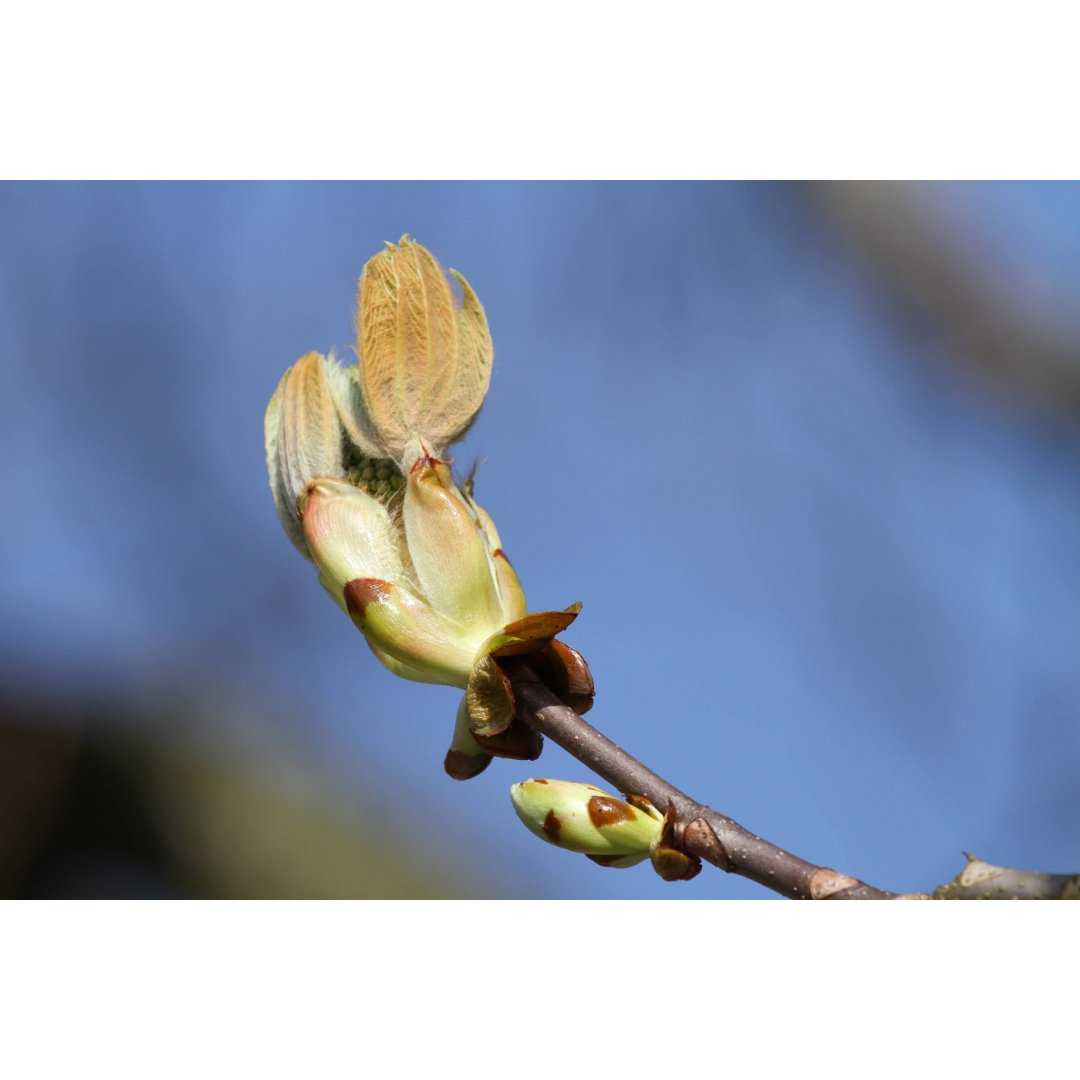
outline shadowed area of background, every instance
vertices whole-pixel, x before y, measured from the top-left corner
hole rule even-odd
[[[512,815],[508,785],[531,774],[588,780],[585,770],[552,745],[537,764],[496,761],[478,780],[456,785],[440,771],[457,701],[454,691],[397,681],[380,667],[280,531],[266,484],[261,413],[283,369],[310,348],[351,354],[355,278],[382,241],[409,232],[470,279],[487,309],[497,351],[491,394],[457,460],[482,459],[477,486],[536,609],[585,601],[568,639],[589,658],[599,687],[594,723],[679,786],[789,849],[891,889],[926,889],[957,872],[964,848],[1000,864],[1080,869],[1078,613],[1080,609],[1080,185],[825,186],[707,184],[17,184],[0,186],[0,452],[6,510],[0,543],[0,886],[10,896],[283,896],[764,897],[755,885],[708,870],[690,884],[665,885],[644,867],[613,872],[535,841]]]

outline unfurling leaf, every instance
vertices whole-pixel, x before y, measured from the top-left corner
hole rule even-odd
[[[481,406],[490,381],[493,348],[482,306],[463,277],[454,274],[464,293],[460,307],[455,301],[449,280],[431,253],[406,235],[369,260],[363,269],[358,292],[357,337],[361,362],[359,380],[366,412],[383,448],[407,470],[406,452],[410,445],[424,446],[439,456],[468,429]]]

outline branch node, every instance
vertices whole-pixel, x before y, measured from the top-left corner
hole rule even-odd
[[[826,867],[819,867],[812,875],[810,881],[810,899],[815,900],[827,900],[844,891],[860,884],[855,878]]]
[[[689,852],[702,858],[726,872],[731,872],[733,868],[729,854],[710,824],[702,817],[697,817],[686,825],[682,834],[682,844]]]

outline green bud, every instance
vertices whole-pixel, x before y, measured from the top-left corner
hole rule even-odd
[[[639,807],[612,796],[594,785],[549,779],[533,779],[511,786],[511,798],[518,816],[530,831],[550,843],[568,850],[588,855],[603,865],[623,867],[633,865],[649,857],[652,847],[659,841],[663,827],[663,815],[642,799]]]

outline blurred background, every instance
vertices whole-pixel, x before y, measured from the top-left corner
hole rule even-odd
[[[0,185],[0,458],[5,506],[0,545],[0,894],[30,897],[261,897],[768,898],[758,886],[708,869],[693,882],[666,886],[646,866],[614,872],[536,841],[513,816],[508,785],[529,775],[592,779],[552,744],[537,763],[494,762],[478,779],[459,785],[442,774],[458,692],[396,680],[380,667],[279,528],[264,473],[261,415],[283,369],[311,348],[351,356],[355,280],[365,259],[406,230],[470,279],[487,310],[497,350],[491,395],[457,460],[481,459],[477,495],[494,517],[535,609],[585,602],[568,639],[589,658],[599,690],[592,721],[669,779],[787,849],[893,889],[931,888],[960,869],[964,849],[996,862],[1048,870],[1080,870],[1080,664],[1080,186],[1071,184],[388,183]]]

